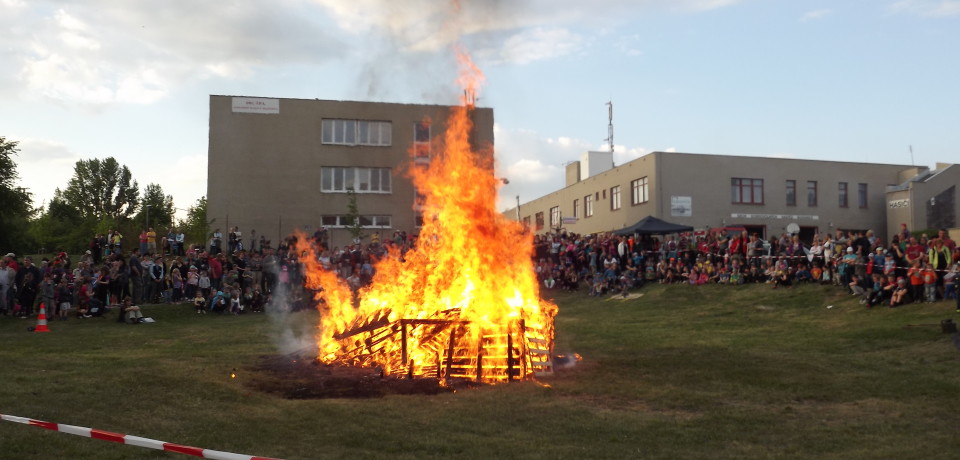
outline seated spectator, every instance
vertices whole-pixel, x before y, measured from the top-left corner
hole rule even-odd
[[[138,324],[143,322],[143,316],[140,307],[133,304],[131,296],[125,296],[119,308],[118,317],[118,322],[128,322],[132,324]]]
[[[890,307],[896,307],[910,302],[910,298],[909,289],[904,278],[900,278],[897,282],[897,285],[893,292],[890,302]]]
[[[204,314],[206,313],[205,309],[207,302],[204,296],[202,291],[197,291],[193,300],[193,304],[195,308],[197,314]]]
[[[210,310],[216,313],[222,313],[226,311],[228,304],[223,291],[217,291],[211,299],[210,302]]]

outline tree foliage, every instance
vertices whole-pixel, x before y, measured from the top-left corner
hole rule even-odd
[[[350,223],[347,228],[354,241],[362,240],[365,236],[363,232],[357,201],[357,196],[353,188],[348,188],[347,192],[348,194],[348,210],[346,216],[348,222]]]
[[[206,246],[208,238],[210,225],[216,220],[214,219],[207,221],[207,200],[204,196],[197,200],[195,204],[188,208],[186,218],[178,222],[178,227],[184,234],[186,244],[202,244]]]
[[[90,218],[112,225],[117,225],[131,218],[139,207],[139,191],[137,183],[132,177],[130,170],[124,165],[120,165],[113,157],[103,159],[80,160],[75,164],[73,177],[69,181],[66,189],[62,191],[61,197],[66,204],[78,211],[83,218]]]
[[[170,195],[165,195],[162,188],[159,184],[151,183],[145,187],[138,212],[134,219],[137,225],[149,226],[155,228],[159,232],[162,228],[164,231],[172,226],[174,221],[174,208],[173,197]]]
[[[19,151],[17,142],[8,140],[0,135],[0,204],[0,246],[1,250],[25,251],[30,244],[28,233],[28,222],[33,212],[32,199],[31,195],[25,188],[16,186],[19,176],[16,170],[16,163],[13,158]]]

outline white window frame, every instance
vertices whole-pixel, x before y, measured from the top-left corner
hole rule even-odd
[[[361,228],[392,228],[392,216],[376,215],[359,215],[362,222]],[[331,228],[345,228],[353,226],[347,215],[323,215],[321,218],[321,223],[324,227]],[[368,223],[363,223],[364,219]]]
[[[611,187],[610,191],[611,201],[611,210],[617,210],[621,209],[621,185],[616,185],[618,186]]]
[[[392,123],[388,121],[345,119],[321,119],[321,142],[326,145],[369,146],[379,146],[388,147],[392,145]]]
[[[593,203],[594,195],[586,195],[584,198],[584,210],[585,208],[584,215],[585,217],[589,217],[593,216]]]
[[[352,188],[355,193],[362,194],[392,194],[392,174],[390,168],[337,167],[321,167],[321,193],[346,193]]]
[[[649,181],[647,176],[634,180],[631,182],[632,196],[632,205],[637,205],[645,203],[649,201]]]

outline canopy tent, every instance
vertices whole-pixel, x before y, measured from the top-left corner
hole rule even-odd
[[[684,225],[680,225],[667,222],[652,216],[648,216],[630,226],[612,232],[617,235],[648,234],[656,234],[660,235],[693,231],[693,227]]]

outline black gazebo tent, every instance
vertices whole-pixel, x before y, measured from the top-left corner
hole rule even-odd
[[[659,235],[684,232],[693,231],[693,227],[684,225],[680,225],[667,222],[652,216],[647,216],[631,226],[620,229],[613,232],[614,234],[623,236],[635,234],[655,234]]]

